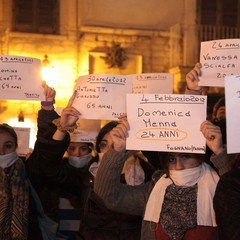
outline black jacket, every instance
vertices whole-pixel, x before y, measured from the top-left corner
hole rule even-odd
[[[63,152],[67,145],[68,147],[69,135],[63,142],[59,142],[51,140],[51,135],[55,132],[56,128],[55,126],[51,125],[51,120],[59,116],[53,111],[48,111],[40,110],[39,113],[40,116],[38,124],[38,134],[34,149],[32,153],[29,158],[25,162],[26,172],[29,179],[39,195],[40,199],[42,200],[40,196],[42,192],[43,186],[50,184],[45,176],[44,178],[46,168],[45,170],[44,162],[48,161],[49,157],[56,159],[62,158]],[[29,209],[29,227],[28,240],[42,240],[41,232],[40,232],[38,219],[37,217],[38,213],[37,213],[35,200],[32,196],[30,190]],[[51,128],[48,127],[51,126]]]
[[[220,240],[240,240],[240,168],[231,171],[224,174],[220,179],[217,186],[214,198],[214,207],[216,214],[216,218],[219,229]]]

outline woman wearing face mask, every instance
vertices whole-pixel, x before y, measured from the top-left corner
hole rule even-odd
[[[7,124],[0,124],[0,178],[1,176],[0,185],[0,202],[1,200],[0,209],[0,239],[43,239],[38,224],[38,219],[36,207],[29,185],[30,183],[26,174],[24,163],[17,155],[16,150],[18,145],[17,140],[17,136],[13,128]]]
[[[76,142],[76,136],[74,133],[70,134],[71,141],[67,150],[67,154],[63,161],[64,165],[55,165],[54,170],[59,169],[58,174],[63,180],[61,184],[63,184],[62,192],[68,192],[67,196],[75,199],[75,210],[78,209],[78,214],[81,215],[80,221],[79,234],[80,239],[89,240],[95,239],[100,240],[104,239],[108,240],[123,239],[129,240],[134,239],[138,240],[140,238],[141,218],[108,210],[96,196],[96,194],[92,191],[95,177],[99,173],[98,169],[101,163],[103,156],[111,146],[112,142],[109,133],[119,123],[115,121],[111,121],[104,126],[100,131],[96,139],[96,147],[97,155],[93,157],[89,160],[89,150],[92,148],[85,143]],[[73,190],[72,186],[68,185],[71,179],[75,182],[75,187]],[[65,227],[66,231],[66,225],[62,224],[60,219],[59,229],[61,230]],[[84,161],[89,162],[84,166],[82,165]],[[66,232],[60,231],[62,234],[66,235]],[[78,195],[81,188],[81,196]],[[66,203],[66,198],[62,205]],[[73,229],[73,224],[69,225]],[[75,239],[72,235],[70,239]],[[85,156],[79,156],[85,154]]]
[[[92,152],[94,147],[93,143],[87,142],[81,142],[79,136],[79,132],[74,130],[77,128],[76,123],[80,114],[76,109],[71,106],[74,96],[71,98],[67,107],[63,109],[60,117],[54,109],[55,97],[56,93],[54,89],[44,85],[44,90],[47,100],[46,102],[41,102],[41,108],[38,113],[38,128],[37,139],[33,153],[26,162],[26,165],[29,177],[33,183],[38,193],[45,212],[49,217],[58,223],[57,239],[77,239],[79,228],[79,224],[84,206],[85,197],[89,191],[88,188],[92,189],[93,177],[88,170],[92,158]],[[45,149],[44,158],[38,159],[32,157],[33,154],[38,154],[41,149]],[[53,142],[58,148],[49,148],[49,142]]]
[[[126,139],[128,135],[129,125],[126,119],[122,118],[120,124],[113,129],[110,133],[113,142],[112,147],[105,155],[99,168],[102,174],[96,176],[94,188],[95,193],[100,197],[108,208],[116,211],[143,216],[141,235],[141,240],[185,240],[189,239],[194,240],[218,240],[218,233],[213,206],[213,198],[219,177],[215,171],[210,166],[203,162],[204,155],[183,153],[166,153],[166,164],[164,172],[155,172],[152,177],[153,181],[137,186],[130,186],[121,184],[118,179],[125,161],[129,158],[130,151],[126,152]]]
[[[62,158],[65,148],[69,142],[69,135],[65,132],[60,132],[56,127],[49,129],[49,118],[55,118],[57,114],[52,112],[48,112],[49,116],[40,113],[41,123],[38,125],[39,129],[38,136],[33,151],[26,162],[19,158],[16,152],[18,145],[17,136],[13,128],[6,124],[0,124],[0,203],[0,239],[11,239],[22,240],[33,239],[38,240],[49,239],[55,239],[56,229],[57,225],[46,218],[40,201],[37,193],[41,192],[39,181],[43,180],[45,185],[49,183],[44,174],[42,175],[42,179],[39,178],[41,171],[41,167],[39,163],[50,160],[48,158],[53,158],[57,161]],[[71,129],[75,127],[76,117],[78,113],[76,110],[68,108],[62,119],[65,129]],[[47,102],[42,102],[43,105],[53,103],[53,97],[55,91],[44,83],[43,88]],[[46,230],[51,230],[52,238],[45,236],[51,232]],[[57,135],[56,140],[51,137]],[[59,140],[61,135],[61,142]]]
[[[109,240],[136,240],[140,239],[142,217],[131,215],[127,213],[123,214],[116,211],[112,211],[106,208],[102,201],[97,196],[94,191],[91,191],[86,201],[86,206],[81,220],[79,233],[80,239],[89,240],[95,239],[100,240],[104,239]],[[123,167],[121,176],[119,178],[120,184],[136,185],[140,185],[150,180],[149,176],[151,176],[154,170],[154,168],[140,151],[139,151],[134,154],[130,155],[126,165]],[[98,171],[104,156],[112,147],[113,142],[110,131],[120,123],[116,121],[111,121],[102,127],[96,139],[96,149],[98,153],[98,156],[90,166],[89,169],[94,178],[98,175],[102,175],[102,171]]]
[[[74,141],[70,135],[71,141],[68,147],[67,152],[65,157],[70,165],[74,167],[79,168],[87,166],[90,161],[91,161],[92,157],[92,152],[94,147],[93,143],[87,142],[77,142],[74,138]]]
[[[90,165],[89,170],[94,177],[96,176],[98,169],[99,166],[103,157],[104,153],[108,151],[109,147],[109,145],[110,147],[112,142],[109,133],[112,129],[118,125],[118,122],[116,121],[113,121],[109,122],[101,128],[101,129],[97,136],[96,141],[96,146],[97,156]]]
[[[68,191],[64,188],[58,188],[59,194],[59,227],[58,232],[70,239],[75,239],[77,234],[79,230],[79,225],[81,217],[82,208],[82,204],[81,199],[79,196]],[[88,170],[89,162],[93,159],[92,152],[94,147],[93,143],[89,142],[80,142],[79,137],[78,138],[79,132],[74,132],[70,134],[70,143],[68,147],[65,155],[62,161],[61,168],[75,168],[77,174],[82,175]],[[85,196],[84,190],[82,190],[82,196]],[[88,182],[91,182],[90,177]]]
[[[141,217],[118,213],[107,209],[102,202],[96,196],[92,190],[94,181],[96,174],[99,174],[98,169],[102,160],[102,154],[107,151],[111,146],[111,138],[107,138],[110,130],[118,124],[118,122],[111,122],[101,129],[97,138],[97,150],[99,155],[95,157],[84,167],[77,168],[81,160],[75,156],[70,157],[64,162],[47,154],[45,159],[40,162],[34,162],[34,159],[29,158],[27,163],[31,164],[31,177],[37,187],[46,212],[54,219],[59,221],[59,193],[66,192],[68,193],[67,197],[74,208],[79,210],[77,214],[81,215],[79,234],[80,239],[90,240],[94,239],[119,240],[117,239],[136,240],[140,239]],[[55,135],[50,134],[50,137],[60,142],[64,139],[68,129],[64,129],[61,122],[66,113],[76,112],[69,105],[62,113],[60,119],[54,110],[53,104],[47,106],[43,106],[38,115],[38,139],[48,142],[49,135],[48,132],[55,132],[57,128],[62,134]],[[73,143],[69,145],[68,152],[79,151],[79,148],[74,148]],[[75,230],[79,223],[71,221],[70,227]],[[60,223],[60,229],[66,229],[66,225]],[[70,238],[76,240],[76,234]],[[66,236],[66,232],[60,231]],[[103,139],[106,144],[102,144]],[[37,170],[36,166],[40,167]]]

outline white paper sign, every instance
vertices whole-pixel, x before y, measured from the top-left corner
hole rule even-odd
[[[223,39],[219,40],[207,41],[201,43],[200,60],[201,64],[202,64],[200,81],[199,84],[201,86],[209,86],[224,87],[224,77],[228,75],[235,75],[240,74],[240,39]]]
[[[207,96],[171,94],[127,94],[127,115],[130,126],[129,136],[127,139],[127,149],[136,150],[142,150],[174,152],[180,152],[203,153],[205,152],[205,139],[200,131],[200,125],[206,118]]]
[[[232,153],[239,153],[240,151],[239,138],[240,140],[240,126],[239,122],[240,116],[240,75],[235,75],[237,76],[229,76],[225,77],[225,93],[226,115],[226,122],[227,130],[226,128],[227,136],[227,151],[229,154]]]
[[[18,139],[18,145],[17,152],[19,156],[24,156],[30,152],[29,144],[30,142],[30,128],[17,127],[13,127],[17,135]]]
[[[131,75],[133,78],[133,87],[132,92],[135,93],[172,93],[173,91],[173,74],[169,73],[145,73],[141,74]]]
[[[123,114],[126,114],[126,94],[134,92],[135,93],[172,93],[173,85],[173,78],[172,74],[164,73],[149,73],[151,74],[143,73],[145,74],[124,75],[102,74],[95,74],[83,76],[80,76],[78,80],[74,89],[77,91],[77,95],[74,101],[72,106],[79,110],[81,114],[80,118],[87,119],[114,120]]]
[[[77,122],[78,127],[74,131],[74,132],[70,134],[71,143],[72,142],[90,142],[94,143],[96,142],[96,138],[101,128],[101,122],[100,120],[84,119],[79,119]]]
[[[74,101],[72,106],[81,112],[81,118],[86,119],[114,120],[121,115],[126,113],[126,94],[131,92],[132,88],[131,76],[118,75],[104,74],[97,74],[95,75],[80,76],[78,80],[74,89],[77,91],[77,95]]]
[[[42,101],[45,99],[42,87],[41,70],[41,62],[39,59],[20,56],[16,56],[0,55],[0,99],[26,100],[38,101]]]

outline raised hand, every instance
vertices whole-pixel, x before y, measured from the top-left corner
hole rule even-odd
[[[224,148],[222,139],[222,135],[220,127],[207,120],[201,124],[200,129],[202,133],[206,139],[207,146],[211,149],[214,154],[217,155],[224,151]]]
[[[76,127],[77,129],[77,125],[76,123],[79,118],[80,114],[80,112],[72,106],[72,104],[77,93],[76,91],[75,91],[69,101],[66,107],[67,108],[64,108],[61,114],[61,117],[57,119],[54,119],[53,122],[57,127],[57,129],[53,136],[53,139],[58,140],[62,140],[65,136],[67,132],[73,132]]]
[[[196,63],[194,68],[186,75],[186,80],[187,88],[190,90],[194,90],[194,91],[202,89],[200,88],[202,87],[198,86],[199,80],[199,76],[201,76],[201,63]]]
[[[47,110],[53,110],[54,108],[55,99],[56,93],[55,89],[48,86],[44,80],[42,83],[42,85],[45,97],[45,101],[41,101],[41,103],[42,109]]]
[[[77,92],[75,90],[74,92],[70,99],[69,100],[68,104],[67,104],[66,108],[64,108],[61,114],[60,123],[60,124],[63,129],[67,129],[75,126],[78,119],[79,119],[80,113],[78,110],[73,107],[72,108],[72,104],[76,96]]]
[[[44,94],[46,98],[46,101],[49,102],[54,102],[56,94],[56,93],[55,89],[48,86],[44,80],[42,83],[43,91],[44,89]]]
[[[112,139],[113,143],[113,146],[114,150],[121,152],[126,150],[126,139],[128,136],[128,132],[130,128],[126,116],[124,116],[119,118],[120,122],[117,126],[110,131],[110,135]]]

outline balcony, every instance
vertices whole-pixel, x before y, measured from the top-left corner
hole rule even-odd
[[[198,33],[199,43],[203,41],[207,41],[217,39],[227,39],[236,38],[240,38],[240,28],[234,27],[219,26],[209,25],[199,25],[198,28]]]

